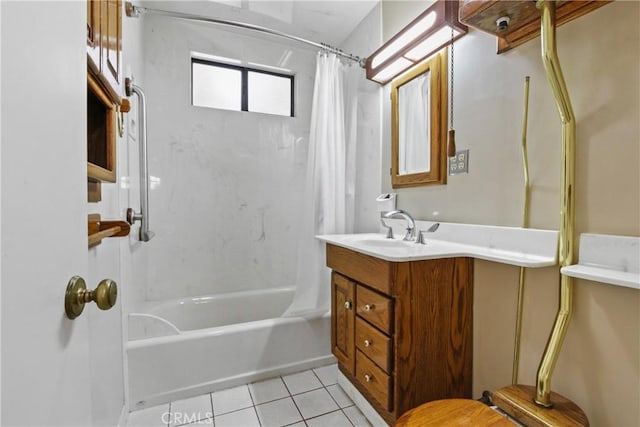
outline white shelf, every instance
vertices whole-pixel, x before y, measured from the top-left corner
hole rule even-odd
[[[640,289],[640,237],[619,236],[590,234],[581,234],[580,239],[580,254],[578,264],[562,268],[561,273],[567,276],[636,289]]]

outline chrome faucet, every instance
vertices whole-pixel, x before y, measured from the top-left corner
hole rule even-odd
[[[406,234],[402,240],[411,241],[415,240],[415,224],[414,220],[411,215],[407,212],[402,210],[394,210],[390,211],[383,215],[383,218],[393,218],[397,216],[401,217],[405,219],[407,223]],[[381,218],[383,225],[389,229],[387,236],[388,238],[392,238],[391,227],[387,226]]]

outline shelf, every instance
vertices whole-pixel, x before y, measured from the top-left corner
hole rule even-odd
[[[101,243],[103,239],[111,237],[121,237],[128,236],[130,231],[130,226],[126,221],[118,220],[111,220],[105,221],[101,220],[100,214],[88,214],[88,247],[90,248]]]
[[[539,36],[540,32],[540,13],[533,1],[485,0],[464,0],[461,5],[459,13],[460,22],[466,25],[494,35],[498,38],[498,54],[503,53]],[[557,1],[556,20],[557,26],[560,26],[611,2],[612,0],[589,0],[585,1]],[[510,17],[509,25],[504,31],[498,32],[496,21],[500,17]]]
[[[617,236],[592,234],[581,234],[580,239],[580,255],[578,264],[561,268],[561,273],[567,276],[636,289],[640,289],[640,237]]]

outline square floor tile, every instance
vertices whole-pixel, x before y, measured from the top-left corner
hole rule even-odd
[[[306,420],[306,422],[308,427],[352,427],[352,425],[350,421],[342,411],[338,410],[318,417]]]
[[[354,404],[351,400],[338,384],[326,387],[328,391],[341,409],[347,407],[354,405]]]
[[[200,420],[196,422],[184,425],[184,427],[189,427],[197,425],[207,426],[214,427],[214,419],[212,418],[208,418],[206,419]]]
[[[270,402],[256,406],[256,410],[261,424],[264,427],[280,427],[292,424],[297,422],[302,421],[302,417],[295,405],[291,397],[287,397],[287,398]]]
[[[255,409],[252,407],[218,416],[214,417],[215,427],[260,427],[260,425]]]
[[[165,404],[135,411],[130,413],[127,423],[127,427],[157,427],[161,426],[165,427],[169,424],[170,416],[170,409],[169,404]]]
[[[300,394],[292,397],[305,420],[314,417],[328,413],[339,409],[337,405],[326,390],[324,388]]]
[[[289,393],[282,380],[280,377],[268,380],[249,384],[249,388],[253,402],[256,405],[280,399],[289,396]]]
[[[282,377],[290,393],[293,395],[301,393],[320,388],[322,387],[322,384],[311,370],[285,376]]]
[[[190,398],[171,402],[171,413],[170,426],[172,427],[191,423],[213,417],[211,398],[210,394],[206,394]]]
[[[370,427],[371,425],[367,418],[362,413],[356,406],[352,406],[347,408],[343,409],[344,412],[353,424],[354,426],[361,427]]]
[[[338,373],[338,369],[337,364],[332,364],[334,365],[330,365],[318,368],[313,369],[313,370],[320,380],[324,386],[332,385],[337,383]]]
[[[228,389],[212,393],[214,417],[217,420],[216,416],[254,406],[250,395],[248,385],[243,385],[238,387]]]

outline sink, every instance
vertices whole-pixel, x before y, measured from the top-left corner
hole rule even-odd
[[[323,235],[315,236],[321,241],[388,261],[399,262],[458,257],[470,257],[524,267],[544,267],[556,265],[557,243],[557,231],[463,224],[441,223],[436,233],[427,233],[428,239],[426,244],[418,244],[401,238],[387,239],[384,233],[366,233]],[[427,230],[433,226],[432,222],[418,220],[415,227],[419,230]],[[396,233],[401,236],[403,223],[398,220]]]
[[[359,244],[366,246],[386,248],[397,248],[404,247],[412,242],[407,242],[402,240],[388,239],[363,239],[358,241]]]

